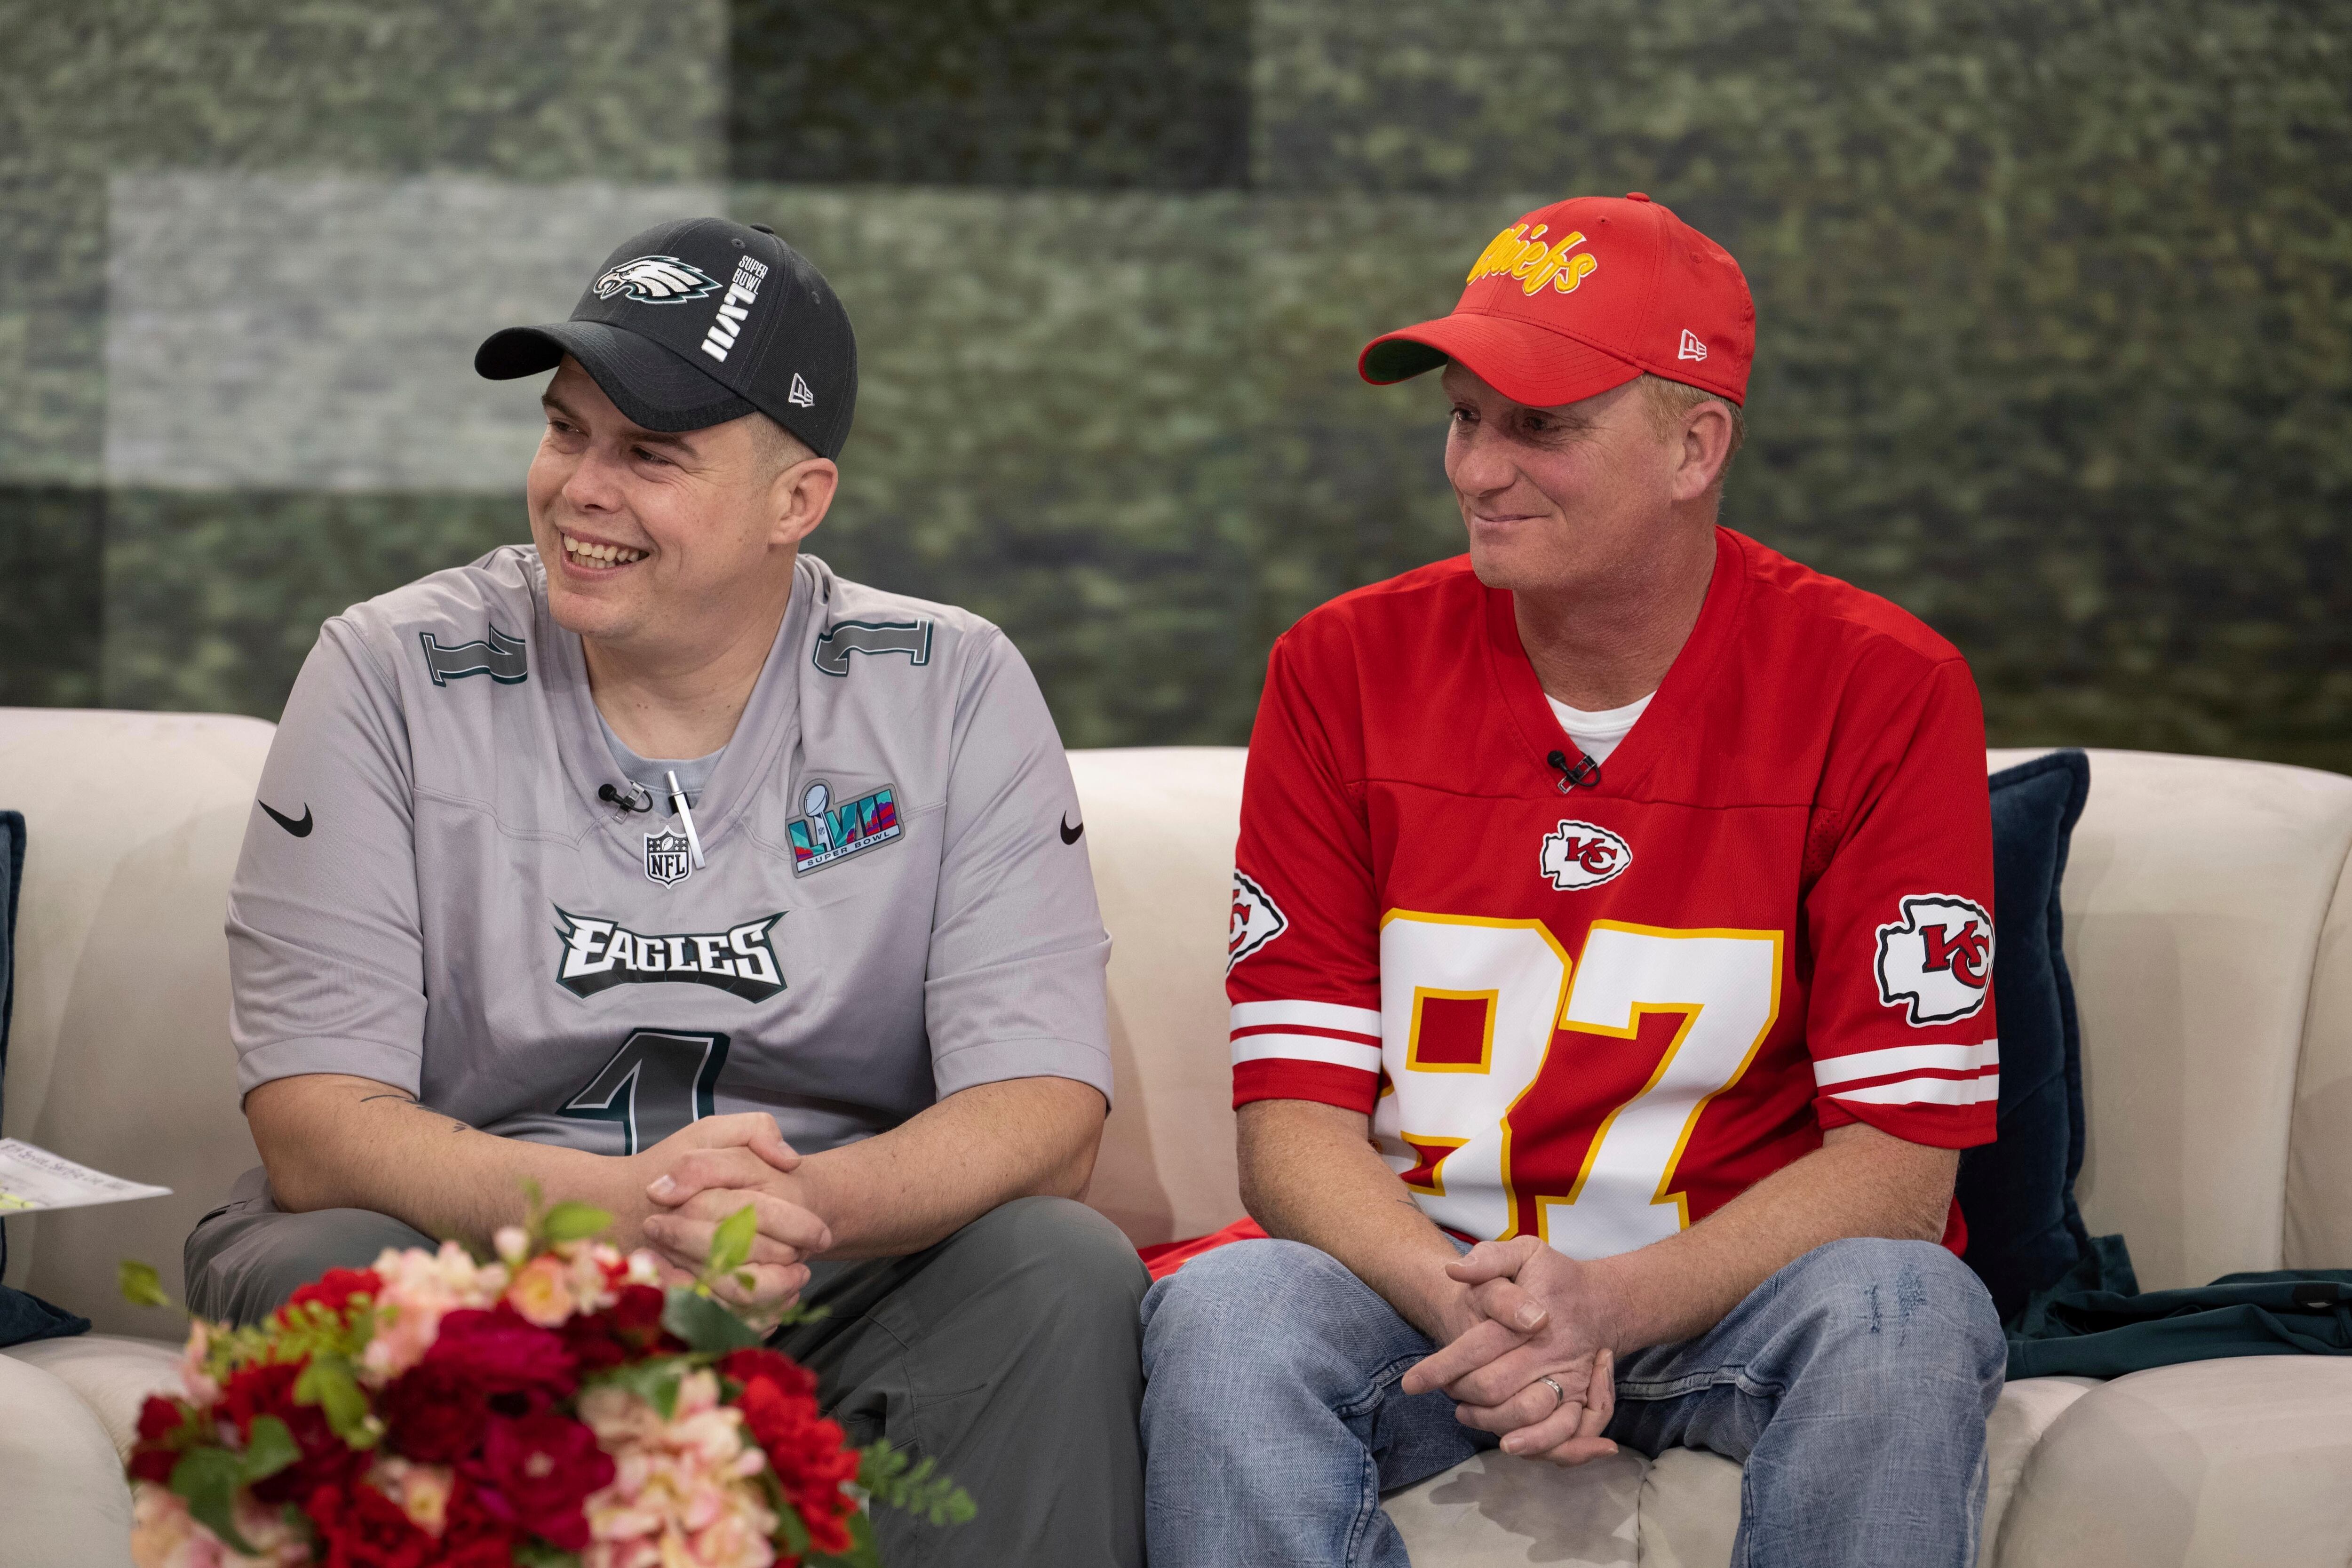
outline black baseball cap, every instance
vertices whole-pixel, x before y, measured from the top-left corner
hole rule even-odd
[[[765,226],[709,217],[662,224],[631,237],[611,254],[564,323],[502,329],[484,341],[474,357],[478,374],[499,381],[554,369],[567,353],[576,359],[626,417],[646,429],[679,433],[726,422],[755,411],[766,414],[822,456],[836,458],[849,433],[857,386],[856,341],[846,312],[816,267]]]

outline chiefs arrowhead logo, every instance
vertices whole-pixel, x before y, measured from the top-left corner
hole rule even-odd
[[[1283,932],[1289,924],[1285,915],[1253,879],[1237,869],[1234,873],[1229,931],[1228,972],[1243,959],[1254,953]]]
[[[1883,1005],[1908,1007],[1906,1021],[1914,1026],[1944,1024],[1969,1017],[1980,1010],[1988,995],[1994,954],[1994,929],[1990,915],[1973,900],[1951,895],[1917,895],[1901,900],[1901,921],[1877,928],[1876,974]]]
[[[1559,890],[1576,890],[1598,886],[1620,877],[1630,866],[1633,852],[1626,841],[1613,831],[1590,823],[1564,820],[1541,841],[1538,870]]]

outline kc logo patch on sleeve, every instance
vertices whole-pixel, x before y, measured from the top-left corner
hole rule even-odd
[[[1288,924],[1286,917],[1255,880],[1238,869],[1234,872],[1229,934],[1228,970],[1279,936]]]
[[[802,801],[804,816],[789,823],[795,876],[809,873],[899,837],[903,832],[896,806],[895,787],[889,784],[836,805],[831,786],[824,781],[813,781],[804,790]]]
[[[1883,1005],[1907,1006],[1907,1023],[1916,1026],[1949,1023],[1973,1016],[1986,1002],[1994,958],[1994,929],[1990,915],[1975,901],[1954,895],[1916,895],[1901,900],[1901,921],[1877,928],[1876,974]]]

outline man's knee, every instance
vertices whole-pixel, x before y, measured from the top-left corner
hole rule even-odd
[[[1990,1295],[1969,1268],[1939,1244],[1853,1238],[1829,1244],[1788,1265],[1778,1280],[1780,1308],[1789,1312],[1816,1359],[1829,1358],[1863,1374],[1893,1376],[1923,1397],[1940,1386],[1957,1393],[1974,1387],[1988,1409],[2001,1385],[2007,1345]]]
[[[1027,1197],[1008,1202],[971,1224],[958,1238],[962,1249],[975,1251],[997,1276],[997,1288],[1013,1299],[1006,1304],[1033,1315],[1115,1319],[1124,1327],[1133,1323],[1136,1308],[1150,1281],[1133,1247],[1109,1220],[1074,1200],[1051,1197]]]
[[[435,1247],[433,1239],[393,1217],[365,1209],[340,1208],[298,1213],[232,1210],[197,1226],[184,1247],[188,1308],[198,1316],[238,1323],[257,1322],[268,1316],[299,1288],[334,1268],[362,1268],[371,1265],[386,1247]]]
[[[1202,1254],[1153,1286],[1143,1302],[1143,1360],[1146,1378],[1209,1374],[1208,1381],[1248,1381],[1300,1374],[1317,1382],[1317,1368],[1338,1372],[1347,1358],[1334,1356],[1332,1341],[1352,1342],[1348,1321],[1370,1304],[1387,1310],[1344,1265],[1311,1246],[1280,1239],[1255,1239],[1230,1244]]]

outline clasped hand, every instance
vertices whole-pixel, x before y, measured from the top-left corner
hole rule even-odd
[[[1613,1413],[1613,1353],[1607,1342],[1604,1314],[1582,1267],[1529,1236],[1481,1244],[1445,1268],[1448,1277],[1469,1288],[1457,1300],[1447,1344],[1407,1371],[1402,1388],[1415,1395],[1443,1387],[1456,1402],[1456,1417],[1465,1426],[1500,1435],[1505,1452],[1571,1466],[1615,1453],[1617,1445],[1601,1435]]]
[[[829,1226],[808,1205],[803,1181],[794,1174],[803,1158],[783,1141],[772,1117],[755,1112],[702,1119],[635,1158],[645,1202],[652,1206],[640,1222],[645,1241],[681,1277],[689,1279],[704,1268],[717,1225],[749,1205],[756,1211],[757,1233],[748,1264],[749,1289],[732,1278],[716,1283],[716,1293],[740,1306],[774,1308],[796,1300],[811,1276],[804,1261],[834,1245]]]

